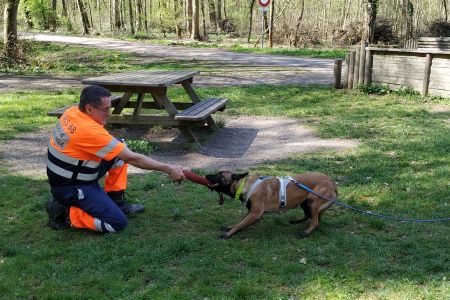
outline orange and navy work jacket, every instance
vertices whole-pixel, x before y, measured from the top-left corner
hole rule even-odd
[[[125,145],[112,136],[99,124],[88,115],[80,111],[78,107],[74,106],[66,110],[59,120],[51,135],[48,147],[47,168],[47,173],[50,185],[57,186],[88,183],[96,181],[98,177],[100,164],[102,159],[108,161],[113,159],[124,149]]]

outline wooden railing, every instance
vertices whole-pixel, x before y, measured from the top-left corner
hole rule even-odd
[[[367,47],[361,46],[346,55],[343,82],[342,86],[341,80],[337,78],[337,67],[342,64],[342,60],[336,60],[335,65],[335,88],[341,87],[351,89],[360,83],[369,84],[373,83],[378,84],[388,85],[392,88],[406,87],[410,87],[420,92],[424,95],[430,94],[439,96],[450,97],[450,47],[447,50],[446,43],[450,46],[450,38],[432,38],[440,48],[432,48],[431,38],[419,38],[418,43],[418,48],[414,50],[402,49]]]

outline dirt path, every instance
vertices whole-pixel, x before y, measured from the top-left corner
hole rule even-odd
[[[115,40],[41,34],[30,37],[43,41],[76,44],[90,47],[114,49],[135,54],[143,63],[152,61],[177,60],[204,63],[217,66],[195,78],[195,85],[206,86],[261,84],[331,84],[332,76],[332,60],[326,60],[281,56],[234,53],[217,49],[197,49],[178,46],[161,46]],[[254,117],[225,117],[225,128],[216,133],[204,144],[196,150],[187,151],[177,150],[157,152],[153,157],[164,162],[177,163],[192,168],[215,169],[245,169],[262,163],[286,158],[294,154],[328,149],[343,150],[355,147],[359,144],[351,140],[329,139],[325,140],[317,137],[297,120],[282,118]],[[45,176],[46,147],[51,127],[46,127],[39,131],[26,134],[0,145],[0,154],[10,170],[20,174]],[[35,90],[59,90],[67,88],[81,88],[80,77],[46,76],[12,76],[0,75],[0,91]],[[130,167],[131,174],[143,171]]]
[[[285,84],[298,84],[302,85],[315,84],[332,85],[333,60],[327,59],[318,59],[276,55],[264,55],[232,52],[211,48],[205,49],[180,46],[152,45],[143,43],[101,38],[79,37],[45,34],[22,34],[22,38],[65,44],[80,45],[86,47],[109,49],[135,54],[138,63],[165,62],[181,61],[190,63],[194,69],[196,65],[207,65],[209,70],[195,77],[194,85],[201,86],[241,85],[262,84],[278,85]],[[81,76],[22,76],[0,75],[0,91],[35,90],[59,90],[67,88],[80,88]]]

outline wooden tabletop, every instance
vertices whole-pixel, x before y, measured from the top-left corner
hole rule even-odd
[[[97,85],[108,86],[110,85],[119,86],[154,87],[167,87],[191,78],[199,73],[199,71],[186,70],[168,71],[145,71],[135,71],[123,73],[118,73],[97,77],[89,78],[82,80],[82,84],[91,85]]]

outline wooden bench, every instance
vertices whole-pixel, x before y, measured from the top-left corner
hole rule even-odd
[[[435,50],[446,51],[450,51],[450,37],[419,37],[417,41],[417,50]]]
[[[54,116],[60,118],[65,111],[69,108],[77,104],[73,104],[73,105],[57,108],[47,113],[48,116]],[[120,100],[121,98],[121,96],[111,96],[111,104],[114,108]]]
[[[215,112],[224,110],[229,100],[222,98],[209,98],[202,101],[198,102],[179,113],[174,116],[174,119],[180,121],[195,121],[195,122],[204,120],[211,116]]]

